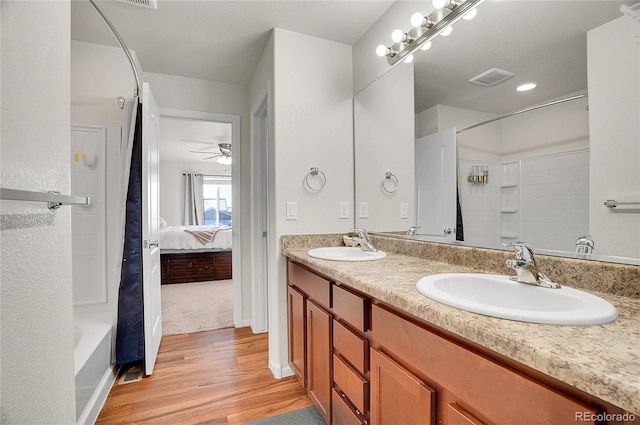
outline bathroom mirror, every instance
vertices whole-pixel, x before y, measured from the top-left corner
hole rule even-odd
[[[429,51],[416,53],[413,65],[400,64],[355,96],[356,206],[356,225],[373,231],[401,233],[417,223],[414,209],[422,187],[417,184],[400,186],[415,191],[406,220],[398,222],[397,199],[388,196],[385,202],[394,203],[387,216],[360,218],[359,201],[371,195],[362,195],[364,184],[380,176],[370,177],[367,165],[385,161],[397,149],[390,149],[389,140],[379,146],[373,145],[371,134],[388,130],[394,119],[377,123],[368,119],[366,137],[361,134],[362,120],[358,112],[358,101],[375,92],[375,86],[388,86],[378,91],[396,96],[389,75],[408,72],[404,68],[414,67],[415,140],[454,127],[458,130],[515,111],[556,100],[573,97],[577,99],[507,118],[458,134],[456,176],[463,220],[464,241],[455,241],[455,220],[449,237],[421,236],[418,228],[416,238],[491,248],[502,248],[502,243],[524,240],[533,244],[539,251],[554,255],[575,256],[575,242],[580,236],[590,235],[595,242],[593,259],[639,264],[640,258],[640,204],[606,208],[603,203],[609,198],[624,202],[640,202],[640,124],[637,118],[640,93],[637,37],[640,33],[640,22],[620,11],[621,4],[638,11],[637,2],[599,1],[487,1],[479,7],[476,20],[456,24],[452,36],[435,38]],[[515,74],[499,84],[488,86],[473,84],[468,80],[496,68],[485,77],[495,78],[502,69]],[[394,164],[396,170],[414,170],[414,159],[403,147],[395,157],[405,164]],[[538,83],[534,90],[519,92],[515,87],[526,82]],[[408,27],[407,22],[397,22],[400,28]],[[363,110],[370,111],[374,104],[370,102]],[[426,6],[416,2],[417,12]],[[364,152],[367,161],[358,161]]]

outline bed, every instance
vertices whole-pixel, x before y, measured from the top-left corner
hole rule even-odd
[[[225,226],[163,226],[160,230],[161,270],[161,284],[167,284],[232,279],[232,228]]]

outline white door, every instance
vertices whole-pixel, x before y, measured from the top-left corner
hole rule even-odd
[[[143,250],[143,297],[144,319],[145,349],[145,374],[152,375],[162,335],[161,304],[161,295],[160,290],[161,276],[159,238],[159,187],[158,183],[159,165],[158,135],[159,131],[159,112],[148,83],[143,83],[142,92],[142,224]]]
[[[415,149],[415,162],[417,217],[417,234],[445,240],[455,240],[456,218],[456,178],[457,174],[456,161],[456,128],[450,128],[434,134],[426,136],[416,140]]]

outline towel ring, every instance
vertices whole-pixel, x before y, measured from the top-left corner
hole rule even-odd
[[[392,173],[390,172],[386,172],[384,177],[381,183],[381,188],[383,192],[387,194],[391,194],[395,193],[398,189],[398,180],[396,176]],[[387,188],[387,182],[391,182],[392,187],[391,188]]]
[[[303,182],[305,189],[313,193],[319,192],[325,187],[326,183],[326,177],[324,173],[316,167],[311,167],[309,173],[305,177]],[[318,176],[321,182],[319,188],[312,186],[309,181],[310,177],[315,177]]]

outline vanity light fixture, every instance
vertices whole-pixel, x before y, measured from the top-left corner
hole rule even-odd
[[[389,64],[393,65],[401,61],[411,63],[413,59],[408,57],[419,49],[428,50],[431,46],[431,40],[439,35],[448,36],[453,29],[453,25],[461,19],[472,19],[477,13],[477,7],[486,0],[433,0],[434,11],[427,15],[423,15],[419,12],[414,13],[410,20],[412,27],[407,33],[398,29],[392,32],[392,40],[394,44],[390,46],[380,44],[376,49],[376,54],[381,57],[386,57]]]
[[[536,83],[532,82],[528,82],[520,85],[516,88],[516,90],[522,92],[531,90],[535,88],[536,87]]]

